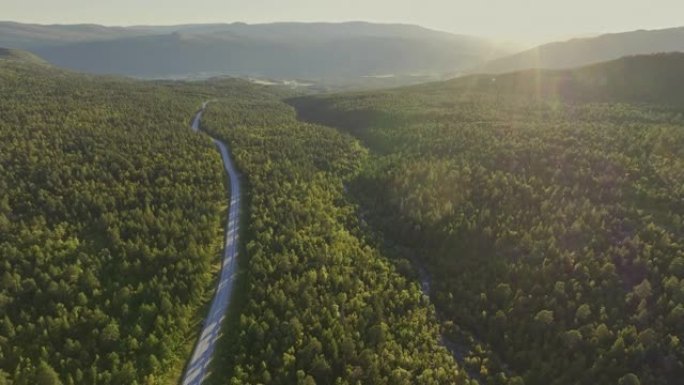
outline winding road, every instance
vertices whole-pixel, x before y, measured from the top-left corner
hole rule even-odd
[[[223,160],[225,170],[230,179],[230,200],[228,220],[226,227],[224,251],[219,283],[208,314],[203,324],[203,328],[191,359],[188,364],[182,380],[182,385],[200,385],[209,374],[209,366],[215,349],[216,343],[220,335],[221,325],[229,305],[237,271],[237,264],[240,202],[240,181],[236,170],[231,160],[228,149],[225,143],[212,137],[212,139],[219,149]],[[205,102],[195,116],[190,127],[196,132],[200,132],[200,121],[208,103]]]

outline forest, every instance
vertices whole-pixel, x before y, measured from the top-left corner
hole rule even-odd
[[[207,135],[192,133],[188,122],[204,100],[212,100],[202,121],[203,130],[229,144],[246,186],[245,228],[236,306],[231,308],[209,382],[219,384],[469,384],[469,378],[440,343],[440,327],[433,307],[417,285],[366,240],[353,204],[345,196],[345,183],[358,173],[368,151],[354,138],[330,128],[298,122],[294,109],[281,100],[289,93],[232,79],[201,82],[137,81],[118,78],[81,75],[19,61],[0,62],[0,384],[28,385],[105,384],[175,384],[195,340],[215,283],[227,203],[221,157]]]
[[[203,98],[192,90],[182,91],[175,84],[145,83],[119,79],[82,76],[20,61],[0,61],[0,384],[92,384],[157,384],[175,380],[190,351],[207,294],[211,294],[214,272],[221,245],[223,217],[226,203],[221,158],[208,138],[195,135],[188,129],[188,121]]]
[[[465,369],[479,371],[481,384],[520,383],[529,385],[602,384],[638,384],[661,385],[679,383],[684,375],[684,180],[684,97],[681,86],[684,76],[683,55],[658,55],[629,58],[572,71],[526,71],[494,77],[484,75],[394,90],[296,98],[290,100],[302,120],[334,126],[359,138],[371,151],[349,183],[349,192],[378,244],[400,265],[410,261],[415,269],[425,269],[432,280],[431,300],[435,303],[443,333],[456,343],[470,346],[460,361]]]
[[[69,73],[20,56],[15,60],[0,60],[0,384],[28,385],[115,384],[171,384],[177,382],[198,333],[217,276],[228,192],[220,156],[208,135],[228,143],[245,185],[238,288],[223,331],[209,384],[336,385],[376,384],[553,385],[579,384],[662,385],[677,383],[684,374],[684,147],[683,54],[636,57],[570,71],[529,71],[495,76],[484,75],[385,91],[297,97],[291,92],[234,79],[215,79],[200,82],[144,81]],[[203,101],[210,100],[199,135],[189,129],[190,120]]]
[[[331,128],[297,122],[294,110],[277,96],[241,90],[239,100],[229,97],[210,103],[203,119],[203,129],[228,143],[247,184],[246,226],[244,272],[244,295],[235,321],[224,326],[223,355],[215,363],[214,375],[209,384],[466,384],[470,381],[440,342],[439,327],[433,308],[415,281],[403,276],[392,263],[364,239],[354,205],[345,198],[344,185],[357,173],[368,152],[358,141]]]

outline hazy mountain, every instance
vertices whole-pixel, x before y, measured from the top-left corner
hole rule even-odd
[[[88,41],[99,41],[155,33],[145,29],[114,27],[108,27],[90,24],[66,25],[49,25],[27,24],[12,22],[0,22],[0,46],[6,47],[26,49]]]
[[[477,72],[500,73],[529,68],[538,68],[557,69],[570,68],[619,58],[625,56],[669,52],[684,51],[684,28],[675,28],[649,31],[643,30],[629,32],[601,35],[596,37],[576,39],[563,42],[550,43],[522,52],[509,56],[493,60],[478,68]]]
[[[362,76],[458,73],[464,69],[511,52],[485,39],[430,30],[417,26],[351,22],[347,23],[282,23],[251,25],[245,23],[166,26],[141,26],[118,28],[87,25],[73,26],[41,26],[6,23],[0,24],[0,45],[28,49],[56,65],[85,72],[120,74],[144,77],[160,77],[203,74],[212,75],[221,74],[278,78],[357,78]]]

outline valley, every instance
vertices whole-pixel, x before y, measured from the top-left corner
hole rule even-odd
[[[503,40],[453,33],[402,23],[362,22],[196,23],[160,25],[36,24],[2,21],[0,29],[0,61],[0,385],[242,385],[480,385],[676,385],[684,375],[684,109],[684,48],[679,27],[600,34],[521,50]],[[487,12],[488,37],[507,21]],[[465,22],[470,18],[443,4],[444,14]],[[433,10],[421,4],[414,16]],[[195,3],[192,12],[206,12]]]

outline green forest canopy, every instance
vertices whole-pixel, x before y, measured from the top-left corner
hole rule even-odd
[[[222,349],[227,357],[215,362],[212,383],[315,384],[415,384],[472,383],[464,369],[487,384],[674,383],[684,374],[684,329],[684,141],[680,54],[630,58],[577,70],[474,77],[404,89],[292,100],[302,118],[343,128],[361,140],[327,127],[298,121],[293,108],[282,102],[283,93],[232,79],[200,83],[146,82],[78,75],[13,59],[0,62],[0,383],[33,384],[165,384],[177,378],[209,296],[219,254],[226,203],[221,158],[207,137],[191,133],[187,122],[203,100],[214,99],[204,118],[203,129],[228,143],[247,186],[246,228],[239,316],[226,326]],[[432,295],[443,324],[400,258],[394,264],[382,256],[386,252],[411,259],[432,277]],[[470,348],[458,364],[440,342],[440,333]],[[350,196],[361,205],[361,216]]]
[[[223,206],[225,202],[220,159],[209,139],[188,132],[187,121],[201,101],[201,96],[179,93],[170,85],[85,77],[19,61],[0,62],[0,373],[20,384],[113,384],[158,383],[187,358],[186,339],[192,334],[198,311],[212,282],[211,268],[220,248]]]
[[[244,281],[247,287],[237,325],[226,325],[225,349],[234,349],[228,366],[214,365],[216,383],[317,384],[410,384],[467,383],[467,377],[439,341],[439,328],[434,311],[416,283],[399,274],[394,266],[364,240],[353,207],[343,195],[343,182],[355,174],[367,152],[355,140],[332,129],[296,122],[294,110],[279,100],[279,92],[232,79],[202,83],[146,82],[78,75],[24,62],[9,61],[0,64],[0,382],[19,384],[166,384],[176,379],[193,340],[214,278],[212,267],[218,259],[226,201],[221,158],[206,135],[195,135],[188,127],[191,116],[203,100],[214,99],[205,117],[205,129],[232,145],[237,164],[246,178],[248,202]]]
[[[481,370],[488,383],[497,383],[500,372],[522,375],[526,384],[644,383],[665,385],[679,382],[684,374],[684,349],[680,340],[684,333],[684,96],[684,53],[629,58],[571,71],[526,71],[494,77],[485,75],[395,90],[292,99],[302,119],[340,127],[358,137],[372,150],[372,155],[350,187],[369,219],[399,256],[410,255],[433,276],[432,296],[454,340],[475,341],[465,366]]]
[[[244,95],[241,100],[220,100],[210,105],[203,119],[204,130],[230,144],[238,168],[246,175],[248,195],[246,252],[248,256],[246,297],[233,333],[230,325],[226,326],[227,335],[222,344],[229,349],[228,358],[219,364],[211,384],[232,384],[462,384],[467,383],[467,375],[459,369],[450,354],[439,343],[439,327],[432,307],[421,293],[417,283],[399,274],[396,268],[363,238],[354,207],[345,199],[343,186],[357,171],[367,152],[357,141],[330,128],[298,122],[292,108],[271,95]]]

